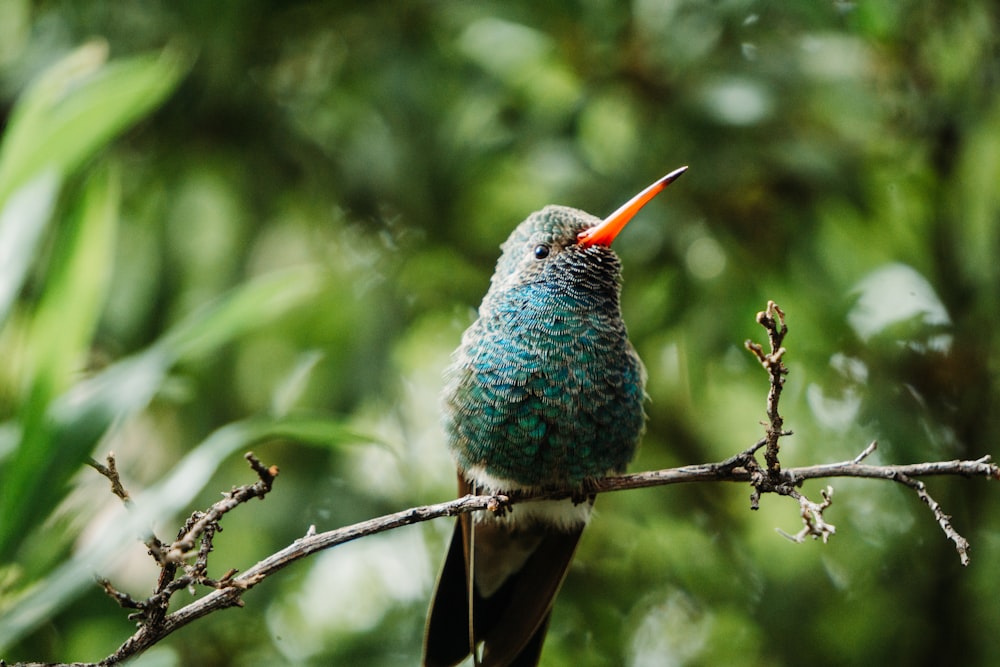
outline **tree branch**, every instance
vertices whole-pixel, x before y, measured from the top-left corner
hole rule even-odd
[[[756,321],[767,330],[770,350],[766,354],[760,344],[747,340],[744,344],[746,348],[755,355],[770,377],[770,387],[767,399],[767,417],[765,443],[765,460],[768,472],[780,472],[779,451],[779,438],[793,433],[783,429],[783,420],[777,407],[788,371],[782,360],[786,350],[782,345],[788,329],[785,323],[785,314],[775,302],[769,300],[765,310],[757,313]]]
[[[139,628],[111,655],[97,663],[58,663],[78,667],[106,667],[136,656],[183,626],[218,610],[243,605],[242,595],[278,571],[313,554],[366,536],[425,521],[477,511],[505,512],[516,503],[577,497],[579,490],[564,489],[464,497],[445,502],[417,507],[318,534],[312,526],[303,537],[239,574],[233,569],[217,581],[205,576],[213,539],[223,515],[254,498],[263,498],[271,489],[279,470],[262,465],[250,452],[245,456],[258,477],[257,483],[235,488],[205,511],[192,513],[172,544],[164,545],[154,535],[145,542],[162,569],[154,594],[145,600],[134,600],[105,581],[100,582],[108,594],[122,607],[139,610],[130,617],[139,620]],[[783,362],[785,349],[782,345],[788,330],[783,311],[772,301],[756,318],[768,333],[769,349],[766,353],[761,345],[747,341],[746,346],[768,373],[770,385],[766,409],[765,436],[745,450],[723,461],[591,480],[587,485],[587,493],[604,493],[684,483],[715,482],[749,483],[752,488],[750,509],[757,509],[762,494],[772,493],[796,499],[803,526],[795,535],[778,532],[798,543],[809,537],[826,541],[837,531],[822,515],[832,502],[833,490],[829,485],[821,491],[822,502],[812,502],[799,490],[805,480],[845,477],[890,480],[911,488],[930,509],[943,532],[954,543],[963,566],[969,563],[969,542],[952,527],[950,519],[919,478],[937,476],[983,477],[1000,481],[1000,468],[988,455],[978,459],[929,462],[901,465],[873,465],[862,462],[876,450],[877,442],[870,443],[853,460],[783,469],[779,461],[779,439],[792,433],[784,429],[779,409],[780,394],[788,371]],[[173,593],[196,584],[213,588],[208,594],[174,612],[166,614]],[[112,491],[128,505],[130,497],[119,479],[113,455],[109,455],[107,467],[94,461],[90,464],[111,481]],[[755,456],[764,447],[765,467],[761,467]],[[17,663],[26,667],[42,667],[53,663]],[[194,554],[194,563],[186,562]]]

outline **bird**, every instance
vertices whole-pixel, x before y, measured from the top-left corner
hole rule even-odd
[[[516,503],[502,513],[479,512],[458,517],[428,613],[423,646],[423,667],[451,667],[473,655],[473,663],[482,667],[525,667],[538,665],[553,606],[596,498],[587,492],[588,481],[623,472],[635,455],[645,427],[645,368],[628,338],[620,307],[621,261],[610,245],[636,212],[687,170],[686,165],[660,178],[603,220],[575,208],[551,205],[529,215],[506,239],[475,323],[466,330],[445,374],[442,419],[450,452],[457,466],[459,495],[551,491],[569,492],[568,499]]]

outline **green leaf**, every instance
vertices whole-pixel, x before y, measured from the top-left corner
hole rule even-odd
[[[24,343],[26,398],[17,412],[18,424],[9,431],[21,434],[0,472],[0,555],[9,555],[25,529],[46,517],[59,501],[70,475],[106,428],[77,419],[70,426],[52,418],[62,412],[51,405],[52,399],[66,389],[86,354],[103,305],[110,273],[119,194],[117,182],[104,172],[90,180],[59,231],[50,269]],[[107,46],[96,42],[84,46],[43,73],[19,99],[10,116],[0,149],[0,323],[5,319],[33,263],[63,181],[112,138],[154,107],[175,87],[184,69],[181,59],[171,50],[157,56],[140,56],[105,65]],[[72,436],[63,439],[67,425]]]
[[[300,443],[330,447],[361,443],[378,444],[388,447],[386,443],[372,436],[353,429],[341,422],[321,417],[297,416],[284,419],[276,423],[270,434],[275,437],[280,437]]]
[[[292,309],[314,298],[322,282],[322,272],[314,267],[301,267],[262,276],[235,289],[216,302],[191,314],[145,351],[116,363],[95,376],[80,382],[53,401],[45,413],[31,412],[24,424],[21,443],[6,465],[0,468],[0,514],[5,520],[0,523],[0,556],[8,557],[21,541],[22,532],[48,515],[61,497],[59,491],[104,435],[115,423],[145,409],[163,383],[170,369],[176,362],[207,354],[238,337],[275,321]],[[60,476],[53,479],[51,457],[57,457]]]
[[[61,497],[60,491],[89,450],[75,451],[55,438],[47,414],[52,399],[68,387],[72,377],[83,366],[108,288],[119,195],[118,182],[105,171],[90,180],[74,211],[68,217],[52,258],[52,273],[30,325],[23,349],[30,386],[18,414],[21,430],[21,442],[0,473],[0,507],[4,507],[5,521],[0,536],[44,519]]]
[[[71,376],[79,371],[90,348],[90,344],[106,299],[112,271],[120,195],[118,173],[104,169],[89,179],[78,203],[60,234],[53,256],[44,294],[31,322],[26,351],[30,359],[28,372],[37,384],[46,384],[54,393],[63,391],[68,387]]]
[[[43,171],[53,169],[61,176],[70,174],[111,139],[162,102],[175,87],[187,69],[188,59],[180,52],[168,48],[160,54],[138,56],[107,63],[107,45],[103,42],[92,42],[81,47],[46,71],[23,93],[12,111],[0,150],[0,209],[11,193]]]
[[[55,170],[47,170],[38,174],[31,180],[25,183],[5,202],[0,202],[0,326],[5,321],[12,305],[18,294],[33,260],[40,240],[50,218],[58,195],[61,179]]]
[[[316,267],[306,265],[261,276],[233,291],[224,299],[213,303],[194,312],[182,321],[163,337],[161,344],[171,355],[181,358],[198,358],[216,349],[225,342],[258,328],[262,321],[272,321],[317,295],[323,280],[323,272]]]
[[[185,509],[208,482],[221,463],[234,453],[267,439],[280,438],[331,443],[335,441],[352,442],[364,437],[353,433],[337,421],[318,417],[295,417],[275,420],[257,418],[228,424],[214,432],[192,450],[166,475],[156,484],[133,497],[134,504],[123,520],[107,523],[102,534],[90,539],[87,545],[43,580],[20,592],[16,599],[0,600],[0,650],[15,643],[48,619],[61,607],[93,584],[93,572],[107,571],[109,563],[136,540],[136,536],[148,534],[152,526],[161,525]]]
[[[275,416],[285,416],[291,411],[292,407],[305,390],[311,375],[324,356],[318,350],[312,350],[301,355],[295,366],[283,381],[279,383],[273,392],[271,404],[271,413]]]
[[[119,133],[160,103],[176,86],[187,67],[187,60],[178,51],[168,50],[156,56],[141,56],[106,64],[107,46],[102,42],[92,42],[80,48],[51,67],[35,80],[17,101],[10,115],[0,148],[0,324],[4,321],[27,273],[54,207],[61,183],[84,162]]]

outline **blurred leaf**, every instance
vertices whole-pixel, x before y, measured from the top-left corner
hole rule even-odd
[[[322,271],[313,266],[305,266],[275,272],[256,278],[230,293],[227,297],[196,311],[182,321],[164,336],[160,344],[174,357],[197,358],[215,349],[224,342],[258,328],[262,321],[272,321],[316,295],[323,279]]]
[[[272,395],[271,406],[271,412],[276,416],[283,416],[289,413],[296,402],[305,390],[309,379],[316,367],[323,358],[322,353],[316,350],[312,350],[301,355],[292,371],[286,377],[275,389]]]
[[[179,52],[169,50],[158,56],[142,56],[106,64],[107,45],[102,42],[92,42],[78,49],[45,71],[21,96],[11,112],[0,145],[0,324],[4,319],[20,288],[53,209],[61,183],[82,163],[120,132],[161,102],[175,87],[188,66]]]
[[[316,417],[279,419],[252,419],[228,424],[217,430],[193,449],[167,474],[155,485],[133,496],[134,504],[122,521],[109,522],[103,530],[49,576],[20,592],[16,599],[0,600],[0,651],[33,630],[74,597],[93,585],[93,572],[111,569],[110,562],[136,540],[136,535],[147,535],[153,526],[161,525],[182,511],[206,485],[221,463],[235,452],[267,439],[284,438],[328,444],[354,442],[360,437],[333,420]],[[252,481],[248,468],[247,482]]]
[[[7,536],[45,517],[59,501],[66,483],[88,450],[76,451],[56,439],[46,416],[53,397],[66,388],[72,375],[82,367],[105,297],[109,277],[119,194],[117,184],[106,171],[89,181],[77,206],[68,218],[53,257],[51,277],[31,323],[24,351],[29,360],[27,373],[30,383],[27,397],[19,411],[21,434],[20,444],[0,471],[0,502],[5,518],[0,534],[0,553],[4,553]]]
[[[144,408],[152,398],[174,363],[207,353],[254,329],[266,326],[291,310],[310,300],[319,286],[321,273],[312,267],[303,268],[266,275],[239,286],[213,303],[191,314],[146,350],[115,364],[93,377],[79,383],[54,402],[49,416],[66,438],[81,438],[94,443],[114,421]]]
[[[145,408],[162,384],[174,362],[207,353],[251,330],[264,326],[313,297],[320,283],[321,272],[312,267],[303,267],[260,277],[237,288],[218,301],[190,315],[145,351],[116,363],[95,376],[80,382],[54,401],[43,415],[35,402],[24,424],[21,445],[0,472],[0,515],[6,518],[0,525],[0,554],[9,555],[20,541],[22,531],[47,516],[62,496],[57,493],[113,424]],[[58,459],[59,476],[53,477],[53,457]]]
[[[215,431],[197,446],[168,474],[155,485],[134,497],[135,508],[130,517],[134,531],[113,528],[115,533],[121,533],[129,539],[183,510],[204,487],[220,464],[235,451],[269,439],[289,439],[307,443],[344,444],[367,438],[350,431],[338,421],[314,416],[304,417],[297,416],[277,419],[254,418],[229,424]]]
[[[298,416],[283,419],[270,433],[275,437],[280,437],[300,443],[328,447],[333,447],[361,443],[376,444],[388,446],[384,441],[369,434],[362,433],[350,427],[339,421],[333,421],[327,418]]]
[[[10,194],[41,171],[52,168],[62,175],[69,174],[116,135],[160,103],[176,86],[187,67],[187,60],[180,52],[167,49],[162,54],[138,56],[105,64],[108,48],[106,43],[94,41],[81,47],[43,73],[19,99],[11,114],[0,150],[0,208]]]
[[[11,306],[16,298],[34,258],[39,241],[55,206],[60,184],[60,176],[53,170],[46,170],[23,185],[6,201],[0,200],[0,326],[4,323]]]
[[[82,368],[107,295],[113,261],[120,190],[117,171],[101,170],[89,179],[75,209],[62,229],[53,255],[44,293],[30,324],[26,353],[30,360],[27,373],[44,392],[42,399],[47,404],[52,394],[66,390],[71,376]]]
[[[913,268],[901,263],[892,263],[880,267],[859,281],[852,291],[857,294],[857,301],[847,317],[848,322],[862,340],[867,341],[879,335],[897,336],[909,332],[907,338],[914,337],[922,330],[948,327],[952,323],[944,305],[928,280]]]
[[[0,240],[4,241],[4,260],[0,266],[0,321],[9,310],[37,253],[38,244],[53,209],[60,182],[117,133],[161,101],[174,88],[182,72],[176,53],[160,57],[138,57],[104,65],[107,48],[94,42],[78,50],[46,71],[22,96],[12,112],[0,149]],[[72,438],[60,439],[58,425],[51,422],[50,400],[65,389],[87,351],[107,292],[119,195],[117,184],[105,173],[91,179],[60,232],[47,281],[26,342],[28,398],[19,408],[21,441],[0,470],[0,513],[6,518],[0,526],[0,555],[9,555],[22,530],[46,516],[57,505],[70,475],[97,439],[79,424],[71,426]]]

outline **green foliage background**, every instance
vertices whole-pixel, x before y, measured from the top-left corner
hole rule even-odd
[[[549,202],[606,214],[662,173],[686,163],[691,171],[643,211],[615,245],[625,265],[624,317],[649,370],[650,426],[634,471],[720,459],[746,447],[760,435],[767,381],[741,343],[762,336],[753,315],[773,298],[789,313],[786,466],[849,459],[877,437],[881,463],[976,457],[997,451],[1000,348],[1000,10],[994,2],[786,2],[662,0],[550,2],[130,2],[0,0],[0,487],[0,656],[9,660],[96,660],[112,652],[134,627],[92,581],[97,572],[136,596],[148,595],[157,573],[137,539],[149,524],[168,539],[186,514],[252,477],[239,455],[248,448],[283,471],[270,498],[227,517],[212,560],[216,572],[245,567],[301,535],[452,496],[454,479],[436,419],[440,373],[487,286],[499,244],[520,219]],[[998,490],[981,480],[940,479],[929,487],[974,546],[967,570],[914,495],[885,483],[838,480],[829,519],[840,529],[830,544],[791,545],[773,529],[798,530],[797,508],[787,499],[765,498],[760,513],[748,512],[748,488],[707,484],[603,496],[557,606],[544,657],[545,665],[794,665],[1000,663]],[[136,662],[142,665],[416,665],[426,604],[450,526],[441,520],[350,544],[285,571],[248,594],[246,609],[225,611],[190,626]],[[140,507],[129,518],[83,459],[113,450]]]

